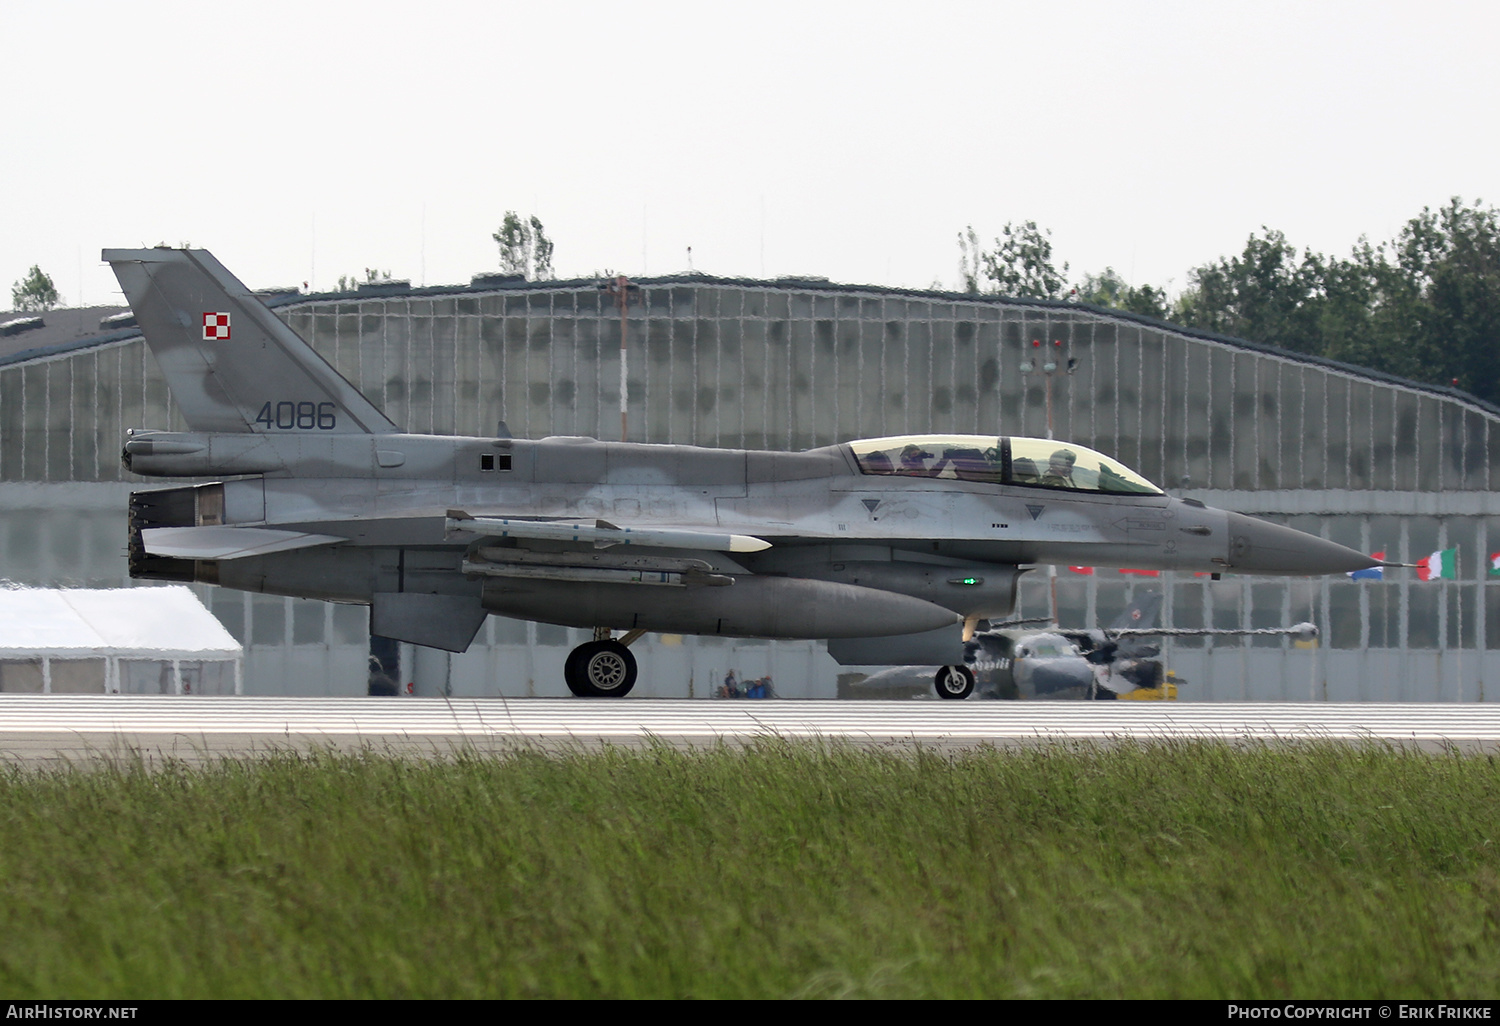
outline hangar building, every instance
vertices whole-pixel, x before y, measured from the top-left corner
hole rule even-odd
[[[630,440],[797,450],[867,436],[928,432],[1036,435],[1053,434],[1111,454],[1176,494],[1271,519],[1401,562],[1456,548],[1457,580],[1420,581],[1413,571],[1388,571],[1384,580],[1235,578],[1059,571],[1056,590],[1062,623],[1075,627],[1110,621],[1139,587],[1163,589],[1165,622],[1178,626],[1271,627],[1312,619],[1324,632],[1313,650],[1279,637],[1182,639],[1166,645],[1166,662],[1183,680],[1181,700],[1487,700],[1498,696],[1484,681],[1500,661],[1500,576],[1490,576],[1488,554],[1500,549],[1500,409],[1456,392],[1086,305],[791,280],[749,281],[689,275],[638,280],[625,316]],[[574,435],[619,438],[621,311],[597,281],[533,282],[479,275],[469,286],[415,288],[383,282],[347,294],[268,294],[265,301],[396,422],[409,431],[490,435],[502,420],[516,436]],[[130,477],[119,461],[127,427],[184,428],[128,310],[49,311],[38,325],[0,314],[0,578],[31,586],[118,586],[125,583],[125,506],[130,489],[169,484]],[[245,693],[359,694],[370,686],[370,649],[365,608],[199,588],[199,594],[245,649]],[[660,636],[636,643],[643,670],[636,694],[708,696],[729,668],[742,679],[770,674],[783,697],[833,697],[838,668],[818,644]],[[468,654],[408,651],[396,684],[469,695],[565,694],[560,664],[583,632],[492,617]],[[1021,616],[1047,615],[1051,588],[1044,569],[1023,579]]]

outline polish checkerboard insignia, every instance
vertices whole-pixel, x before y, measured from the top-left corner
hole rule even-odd
[[[204,341],[219,340],[229,340],[231,336],[230,321],[230,314],[226,312],[203,312],[202,317],[202,337]]]

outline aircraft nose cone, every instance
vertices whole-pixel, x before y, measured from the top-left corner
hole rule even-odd
[[[1228,563],[1231,570],[1238,573],[1276,575],[1320,575],[1351,572],[1379,565],[1379,561],[1361,552],[1290,528],[1232,512],[1227,514],[1229,541]]]

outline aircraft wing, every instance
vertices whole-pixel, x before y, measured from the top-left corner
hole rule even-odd
[[[1111,638],[1145,636],[1180,637],[1203,636],[1269,636],[1290,635],[1302,641],[1309,641],[1319,637],[1319,628],[1313,623],[1306,622],[1283,628],[1258,628],[1236,629],[1210,628],[1167,628],[1163,627],[1136,629],[1108,629],[1104,632]]]

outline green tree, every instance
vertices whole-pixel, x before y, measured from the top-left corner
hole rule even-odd
[[[1241,252],[1191,269],[1187,288],[1170,303],[1165,291],[1148,285],[1130,286],[1112,267],[1085,276],[1073,291],[1079,300],[1325,357],[1433,384],[1457,385],[1488,401],[1500,403],[1500,211],[1456,197],[1438,210],[1426,209],[1406,223],[1396,239],[1377,245],[1362,237],[1345,258],[1295,248],[1282,233],[1265,227],[1250,236]],[[959,234],[961,287],[967,291],[1060,299],[1068,264],[1055,266],[1049,233],[1027,221],[1019,227],[1009,223],[991,251],[985,251],[972,227]]]
[[[1318,258],[1319,282],[1317,294],[1309,299],[1311,316],[1302,318],[1310,339],[1297,349],[1358,365],[1400,373],[1406,372],[1383,362],[1372,319],[1378,297],[1390,287],[1385,283],[1390,269],[1381,247],[1372,246],[1362,237],[1347,260]]]
[[[1021,297],[1061,299],[1066,290],[1065,276],[1069,267],[1065,262],[1060,270],[1053,264],[1050,231],[1039,229],[1033,220],[1019,226],[1007,222],[992,251],[984,251],[972,226],[959,234],[961,287],[966,291],[977,294],[983,291]]]
[[[1381,303],[1371,314],[1387,358],[1399,354],[1409,366],[1408,376],[1443,383],[1454,382],[1484,398],[1500,402],[1500,214],[1493,207],[1467,206],[1456,196],[1436,212],[1428,208],[1407,223],[1393,247],[1394,260],[1383,267]]]
[[[1317,324],[1324,277],[1327,272],[1326,259],[1307,251],[1301,258],[1281,232],[1263,228],[1264,236],[1250,235],[1242,254],[1197,267],[1189,272],[1189,288],[1180,296],[1174,310],[1175,318],[1185,325],[1268,343],[1293,350],[1319,352],[1322,348]]]
[[[991,253],[981,255],[985,277],[996,283],[999,292],[1013,296],[1053,299],[1061,299],[1066,289],[1067,262],[1059,271],[1053,263],[1050,230],[1040,230],[1034,221],[1028,221],[1018,227],[1008,222],[996,240],[996,249]]]
[[[1079,301],[1093,305],[1113,308],[1164,320],[1170,316],[1171,308],[1164,289],[1159,289],[1149,285],[1131,286],[1110,266],[1097,274],[1086,274],[1074,290]]]
[[[1305,250],[1300,257],[1280,232],[1263,229],[1264,236],[1251,235],[1242,254],[1198,267],[1189,273],[1190,287],[1177,299],[1172,318],[1183,324],[1263,342],[1435,384],[1457,384],[1480,397],[1500,403],[1500,212],[1454,198],[1437,212],[1427,208],[1405,225],[1396,239],[1376,246],[1362,237],[1347,258],[1331,258]]]
[[[13,309],[18,312],[45,312],[57,306],[60,301],[60,297],[50,276],[40,270],[39,266],[33,265],[26,277],[12,284]]]
[[[958,233],[960,289],[975,295],[985,292],[1037,298],[1061,299],[1068,295],[1094,305],[1109,307],[1166,320],[1172,313],[1166,290],[1147,285],[1131,286],[1111,266],[1097,274],[1087,274],[1077,286],[1069,288],[1065,279],[1069,268],[1066,262],[1058,269],[1053,259],[1050,231],[1039,229],[1035,222],[1029,221],[1019,226],[1008,222],[992,251],[985,251],[972,225]]]
[[[976,232],[971,225],[957,235],[960,252],[959,276],[961,291],[976,295],[980,294],[983,274],[981,260],[982,249]]]
[[[507,211],[500,228],[492,237],[499,247],[501,268],[505,273],[519,274],[529,280],[549,280],[554,277],[552,264],[554,244],[546,235],[542,222],[534,215],[524,220],[514,211]]]
[[[364,271],[364,278],[360,279],[357,275],[340,276],[338,280],[338,291],[342,292],[355,290],[362,284],[392,281],[392,271],[366,267]]]

